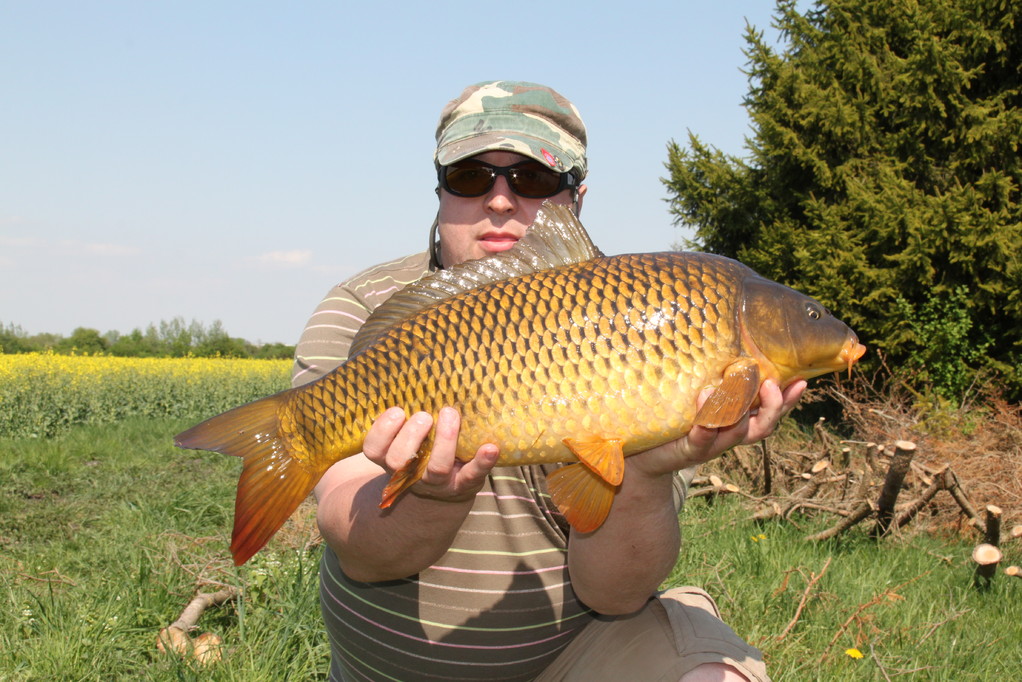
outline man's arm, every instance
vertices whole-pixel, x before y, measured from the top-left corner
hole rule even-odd
[[[456,410],[444,410],[439,416],[434,446],[428,469],[422,480],[388,510],[378,509],[383,489],[393,472],[414,456],[432,426],[431,416],[422,413],[406,420],[403,411],[395,408],[381,415],[367,434],[362,453],[332,465],[316,486],[318,524],[325,540],[337,554],[342,567],[351,579],[376,581],[407,577],[434,563],[447,549],[472,506],[472,500],[498,457],[495,446],[482,446],[476,458],[467,464],[455,460],[454,450],[460,418]],[[376,266],[331,289],[310,318],[297,347],[293,381],[295,386],[318,379],[346,360],[352,340],[370,313],[397,290],[422,277],[427,270],[428,256],[424,252]]]
[[[684,438],[626,458],[624,478],[607,519],[601,527],[590,533],[571,533],[568,549],[568,563],[574,591],[581,601],[598,612],[609,615],[628,614],[640,609],[668,576],[676,561],[680,547],[680,535],[677,511],[673,503],[672,477],[676,471],[711,460],[737,444],[757,442],[772,432],[781,417],[795,405],[805,388],[805,381],[799,381],[788,387],[783,394],[773,382],[765,382],[760,391],[761,407],[734,426],[723,429],[695,428]]]
[[[405,578],[434,564],[449,548],[472,506],[475,495],[482,487],[499,454],[496,446],[483,444],[472,461],[465,463],[454,458],[461,417],[456,410],[445,408],[439,416],[428,468],[421,479],[389,509],[381,510],[379,506],[383,490],[393,472],[414,455],[432,427],[432,418],[427,413],[419,413],[406,420],[402,409],[392,408],[379,417],[367,435],[362,454],[337,462],[324,476],[316,487],[319,526],[324,539],[337,555],[344,573],[354,580],[369,582]]]

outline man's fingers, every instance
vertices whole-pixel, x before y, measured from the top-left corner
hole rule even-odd
[[[464,485],[470,487],[481,484],[483,480],[493,469],[499,458],[499,450],[495,444],[484,444],[477,452],[474,458],[465,464],[459,473],[459,485]]]
[[[386,468],[392,471],[398,470],[414,457],[432,427],[433,421],[432,416],[425,412],[418,412],[411,416],[400,429],[391,442],[386,454]]]
[[[807,380],[801,379],[794,382],[785,388],[782,395],[783,405],[783,414],[786,414],[792,410],[799,401],[807,387]]]
[[[455,409],[446,407],[441,409],[437,419],[433,444],[429,457],[429,461],[422,479],[425,484],[443,485],[447,482],[454,468],[458,435],[460,427],[460,413]]]
[[[363,443],[363,453],[371,460],[381,465],[395,437],[405,423],[405,414],[401,408],[393,407],[387,410],[376,419],[367,433]]]

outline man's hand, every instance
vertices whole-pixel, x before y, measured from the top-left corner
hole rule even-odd
[[[481,445],[472,461],[464,462],[456,458],[456,448],[460,426],[460,414],[455,408],[445,407],[439,413],[427,467],[421,479],[410,488],[409,492],[423,498],[455,502],[470,500],[482,488],[486,477],[494,467],[499,456],[498,447],[492,444]],[[406,420],[403,409],[394,407],[387,410],[377,418],[365,437],[362,451],[368,459],[392,474],[416,455],[434,425],[431,415],[424,412],[416,413]]]
[[[651,475],[658,475],[699,465],[716,458],[735,445],[754,443],[768,436],[773,432],[781,418],[791,410],[801,397],[806,387],[805,380],[797,380],[782,392],[774,381],[765,381],[759,391],[760,406],[746,415],[734,425],[716,429],[694,426],[685,437],[629,458],[643,471]],[[713,389],[708,389],[699,396],[698,407],[702,405]]]
[[[417,453],[429,436],[434,421],[428,413],[417,413],[407,420],[401,408],[390,408],[377,418],[364,439],[363,453],[340,460],[326,472],[315,489],[319,503],[317,519],[323,538],[336,554],[345,573],[354,580],[369,582],[399,579],[415,574],[434,564],[447,551],[471,509],[473,500],[499,456],[495,445],[483,445],[470,462],[462,462],[455,457],[455,447],[460,426],[460,416],[457,410],[445,408],[440,412],[427,468],[422,479],[409,488],[412,493],[385,510],[378,507],[389,478]]]

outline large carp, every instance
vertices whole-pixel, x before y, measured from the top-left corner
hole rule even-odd
[[[717,428],[734,424],[755,404],[762,381],[772,379],[780,385],[850,367],[866,351],[852,331],[812,298],[760,276],[734,259],[683,251],[603,257],[569,209],[546,203],[523,239],[507,252],[438,272],[396,293],[372,315],[354,341],[348,361],[320,380],[235,408],[177,435],[178,447],[217,451],[245,458],[237,492],[232,554],[240,566],[264,545],[336,461],[360,452],[365,435],[375,417],[391,406],[437,414],[444,405],[459,408],[462,418],[456,456],[469,460],[483,443],[500,446],[499,466],[567,462],[547,478],[551,497],[577,531],[589,532],[602,525],[624,473],[624,457],[684,436],[694,424]],[[415,459],[393,475],[380,504],[385,508],[422,476],[431,449],[430,436]],[[706,386],[716,388],[698,411],[697,396]]]

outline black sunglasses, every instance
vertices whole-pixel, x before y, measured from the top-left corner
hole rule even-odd
[[[492,189],[498,176],[505,177],[511,190],[517,195],[528,198],[548,198],[567,188],[574,188],[579,183],[572,173],[560,173],[552,170],[535,160],[527,160],[508,166],[495,166],[472,158],[439,168],[438,173],[439,184],[445,190],[454,195],[464,197],[476,197],[484,195]]]

